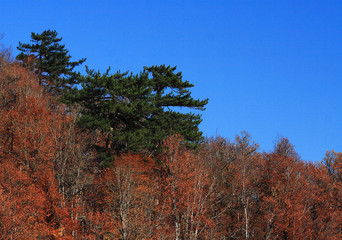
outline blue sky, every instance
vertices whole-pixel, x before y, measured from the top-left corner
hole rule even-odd
[[[95,1],[81,0],[31,1],[3,0],[1,4],[0,31],[4,36],[0,43],[13,48],[13,55],[17,54],[16,47],[19,41],[29,43],[31,32],[39,33],[47,29],[56,29],[74,60],[87,57],[86,66],[103,71],[109,66],[114,70],[139,72],[145,66],[164,64],[173,66],[177,65],[184,78],[196,86],[191,90],[195,98],[209,98],[207,109],[203,114],[203,122],[200,127],[206,137],[218,135],[232,139],[241,131],[245,130],[250,133],[254,141],[260,144],[261,150],[270,151],[277,136],[288,137],[304,160],[309,161],[318,161],[322,159],[326,150],[342,151],[342,106],[341,93],[342,81],[342,1],[264,1],[260,0],[250,1],[143,1]],[[76,70],[84,71],[84,66]]]

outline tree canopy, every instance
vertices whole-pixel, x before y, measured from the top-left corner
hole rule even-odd
[[[212,138],[199,144],[197,149],[187,148],[186,143],[196,143],[200,137],[197,127],[197,122],[184,113],[177,113],[173,107],[182,106],[202,111],[207,100],[196,100],[192,98],[189,89],[193,85],[183,80],[181,73],[175,73],[176,67],[156,66],[146,68],[138,75],[126,73],[102,74],[88,69],[88,74],[78,80],[84,87],[66,94],[64,99],[79,106],[79,114],[70,114],[70,109],[56,100],[37,80],[37,76],[17,62],[11,61],[6,52],[0,52],[0,239],[177,239],[342,239],[342,153],[332,150],[327,152],[323,160],[314,164],[301,160],[290,141],[284,137],[279,140],[272,151],[260,153],[257,145],[246,131],[231,141],[222,137]],[[105,146],[107,151],[117,147],[119,155],[114,153],[112,165],[104,166],[99,162],[98,153],[91,147],[97,144]],[[161,148],[157,155],[146,155],[143,151],[159,143]],[[88,131],[76,125],[77,120],[83,126],[97,131]],[[127,150],[142,151],[138,153],[121,153]],[[175,129],[184,135],[172,134]],[[169,135],[159,142],[163,134]],[[189,129],[194,131],[187,135]]]
[[[183,135],[188,144],[193,146],[202,140],[202,132],[199,131],[198,126],[201,121],[201,115],[193,113],[179,113],[175,107],[184,107],[197,110],[203,110],[209,99],[197,100],[192,98],[189,88],[195,86],[187,81],[183,81],[181,72],[176,73],[176,67],[162,65],[160,66],[145,67],[141,73],[136,75],[127,72],[123,73],[118,72],[114,74],[109,74],[109,69],[106,73],[102,74],[93,70],[87,69],[87,75],[79,77],[78,82],[82,87],[73,94],[66,95],[66,103],[78,103],[81,107],[81,112],[79,122],[81,126],[91,129],[101,130],[107,137],[107,151],[112,149],[118,152],[125,152],[129,151],[138,152],[142,149],[153,149],[168,135],[172,133],[178,133]]]
[[[74,83],[77,74],[73,71],[75,67],[83,63],[86,59],[84,58],[77,61],[72,61],[68,51],[63,44],[60,43],[62,39],[57,37],[58,33],[54,30],[45,30],[40,34],[32,32],[31,35],[31,40],[32,44],[27,44],[19,42],[17,49],[22,52],[17,57],[17,59],[22,61],[24,65],[28,67],[38,75],[39,83],[47,88],[47,90],[55,95],[60,95],[64,92],[72,87]]]

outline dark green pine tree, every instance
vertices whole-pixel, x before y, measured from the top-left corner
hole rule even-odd
[[[187,89],[194,86],[187,81],[183,81],[181,73],[174,73],[176,67],[173,68],[163,65],[144,68],[144,71],[137,75],[117,72],[116,74],[109,75],[109,70],[104,74],[87,69],[87,76],[83,76],[79,78],[79,83],[83,86],[73,94],[69,94],[66,98],[66,104],[76,103],[82,108],[79,120],[79,124],[84,127],[94,130],[101,130],[107,139],[105,152],[110,154],[114,149],[116,153],[131,151],[136,152],[155,150],[160,142],[168,135],[174,133],[178,133],[184,136],[189,145],[194,146],[202,139],[202,134],[197,127],[201,121],[201,116],[193,113],[181,113],[176,111],[175,107],[184,107],[199,110],[204,110],[208,100],[196,100],[191,97],[191,92]]]
[[[86,59],[84,58],[78,61],[72,61],[68,51],[63,44],[60,44],[62,38],[58,38],[56,30],[46,30],[39,34],[31,32],[31,40],[32,44],[26,44],[19,42],[17,49],[22,52],[17,56],[17,60],[21,60],[24,65],[28,67],[36,73],[38,77],[40,85],[45,86],[48,91],[55,95],[61,95],[72,87],[75,82],[75,79],[77,75],[74,71],[75,67],[83,63]]]
[[[104,74],[86,68],[87,75],[78,77],[78,83],[81,84],[81,89],[77,90],[66,95],[64,101],[67,104],[77,103],[81,108],[79,122],[80,126],[93,130],[100,130],[106,138],[105,148],[98,146],[98,150],[109,157],[113,152],[125,152],[129,150],[138,152],[145,144],[147,134],[149,134],[148,129],[148,124],[146,120],[152,114],[152,105],[150,101],[151,90],[148,85],[148,78],[147,74],[141,75],[140,76],[126,73],[109,74],[109,70]]]
[[[152,131],[153,141],[154,144],[159,142],[168,135],[173,133],[177,133],[182,135],[188,143],[188,145],[194,147],[203,139],[202,134],[198,127],[202,120],[200,115],[192,112],[184,113],[177,111],[180,108],[190,109],[203,111],[209,99],[201,100],[192,98],[189,88],[194,87],[195,86],[187,81],[183,81],[181,72],[175,73],[176,67],[162,65],[160,66],[145,67],[144,72],[153,76],[149,80],[149,86],[152,90],[152,101],[154,108],[154,110],[149,120],[150,123],[153,127]]]

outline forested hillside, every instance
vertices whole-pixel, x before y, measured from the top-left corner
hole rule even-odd
[[[220,239],[342,239],[342,153],[329,151],[320,163],[308,163],[303,161],[287,138],[280,138],[271,152],[262,152],[246,131],[241,133],[232,140],[220,137],[204,139],[198,128],[201,119],[199,114],[177,112],[173,107],[183,107],[195,110],[204,110],[208,100],[193,99],[189,90],[194,85],[182,80],[182,75],[174,67],[160,66],[147,67],[137,75],[128,73],[104,74],[90,69],[84,77],[74,72],[73,67],[86,61],[70,62],[66,50],[56,48],[64,53],[64,69],[57,66],[51,70],[40,62],[49,58],[33,51],[14,60],[10,53],[2,50],[0,61],[0,239]],[[45,32],[50,40],[56,38],[53,32]],[[51,60],[58,55],[51,55],[49,61],[57,63]],[[20,44],[22,49],[30,46]]]

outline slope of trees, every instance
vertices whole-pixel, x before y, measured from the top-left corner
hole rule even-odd
[[[185,132],[158,132],[160,140],[159,150],[153,154],[143,148],[150,148],[144,141],[150,137],[145,131],[146,139],[142,138],[141,151],[112,152],[110,156],[112,164],[105,166],[99,161],[101,153],[94,146],[115,148],[119,142],[109,134],[112,128],[121,129],[123,134],[130,129],[121,128],[124,122],[113,122],[103,129],[78,124],[80,113],[56,101],[55,97],[39,84],[39,77],[20,63],[11,61],[9,55],[0,53],[0,239],[185,239],[342,239],[342,152],[328,151],[322,162],[316,164],[303,162],[288,139],[281,138],[270,153],[260,152],[258,144],[253,141],[247,132],[243,132],[232,141],[218,137],[199,142],[197,148],[191,148]],[[142,106],[130,99],[128,107],[141,108],[142,114],[137,116],[141,120],[154,111],[161,112],[164,106],[182,104],[200,109],[205,102],[193,100],[183,88],[190,87],[187,82],[180,83],[179,74],[173,75],[175,69],[163,66],[145,70],[156,75],[151,78],[143,73],[137,76],[113,75],[128,86],[134,81],[131,91],[139,82],[138,89],[133,95],[123,94],[121,100],[134,96],[149,96]],[[157,92],[168,84],[163,77],[168,74],[174,77],[173,86],[177,93]],[[145,110],[151,100],[155,108]],[[103,76],[99,74],[99,78],[107,79],[114,76]],[[150,81],[160,88],[152,89]],[[84,124],[97,124],[83,119]],[[86,87],[80,96],[91,89]],[[145,127],[145,123],[146,117],[139,127]],[[104,87],[93,91],[103,91]],[[174,113],[165,113],[164,117]]]

